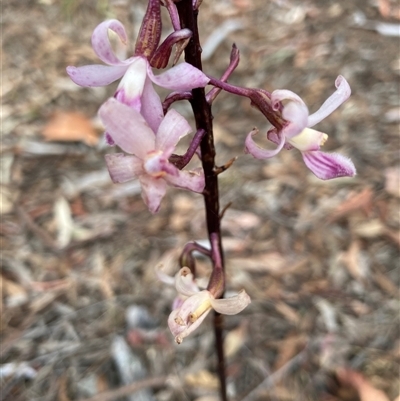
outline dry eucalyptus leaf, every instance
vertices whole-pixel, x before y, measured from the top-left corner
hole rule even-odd
[[[390,401],[383,391],[377,389],[360,373],[354,370],[350,369],[343,369],[338,369],[337,374],[340,382],[344,385],[350,386],[357,390],[359,396],[361,401]]]
[[[366,278],[369,273],[368,265],[367,264],[361,253],[361,246],[359,241],[353,241],[350,246],[348,250],[340,255],[339,257],[346,267],[353,278],[357,280],[361,281]]]
[[[9,280],[2,276],[0,280],[1,288],[1,292],[5,295],[6,299],[6,305],[10,307],[18,306],[23,304],[28,301],[28,295],[25,289],[21,286],[13,281]]]
[[[68,201],[64,197],[60,197],[54,204],[54,216],[57,226],[57,243],[60,248],[67,246],[70,242],[72,237],[73,227],[74,225],[71,214],[71,210]]]
[[[251,258],[232,258],[231,263],[231,267],[253,272],[278,272],[285,267],[286,263],[284,256],[277,252],[268,252]]]
[[[202,370],[194,373],[187,374],[185,377],[186,384],[192,387],[198,387],[202,389],[206,389],[213,390],[218,389],[219,383],[218,378],[207,370]]]
[[[373,192],[372,192],[371,188],[365,188],[364,190],[358,193],[351,193],[348,198],[335,209],[329,217],[329,221],[333,222],[353,212],[361,209],[368,215],[371,209]]]
[[[385,228],[382,222],[378,219],[373,219],[368,221],[367,221],[360,224],[355,227],[355,233],[364,238],[373,238],[377,237],[381,235],[385,232]]]
[[[385,170],[385,189],[388,193],[397,197],[400,197],[400,166],[395,166],[397,167],[391,167]]]
[[[90,146],[95,146],[98,142],[98,136],[91,121],[84,115],[78,112],[57,112],[50,120],[44,128],[42,134],[47,141],[75,142],[78,141],[83,142]]]

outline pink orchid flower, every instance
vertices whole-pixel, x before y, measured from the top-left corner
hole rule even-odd
[[[204,188],[204,176],[202,171],[181,171],[168,161],[179,140],[191,131],[190,125],[179,113],[172,109],[163,118],[156,132],[154,132],[142,115],[135,110],[111,97],[101,106],[99,113],[101,120],[117,145],[129,155],[121,153],[109,154],[105,156],[108,169],[113,182],[120,183],[138,178],[141,184],[144,201],[152,213],[156,213],[159,209],[161,201],[166,191],[167,184],[196,192],[202,192]]]
[[[277,148],[273,150],[262,149],[254,142],[252,138],[258,131],[256,129],[250,132],[246,138],[245,147],[246,152],[258,159],[266,159],[274,156],[284,148],[289,149],[296,148],[301,151],[303,159],[307,167],[319,178],[325,180],[346,176],[351,177],[355,175],[356,171],[355,167],[351,160],[337,153],[325,153],[320,151],[320,147],[325,143],[328,137],[326,134],[317,131],[310,128],[321,121],[329,115],[348,99],[351,93],[350,86],[343,76],[338,76],[335,82],[336,90],[322,105],[318,111],[310,115],[307,107],[302,99],[294,93],[288,90],[275,90],[271,95],[271,100],[272,108],[277,111],[281,109],[283,118],[288,122],[280,131],[275,128],[268,131],[267,135],[268,139],[277,144]],[[286,105],[282,106],[283,99],[289,101]]]
[[[88,87],[105,86],[117,80],[122,78],[115,95],[116,99],[134,109],[142,114],[152,129],[156,131],[163,117],[163,112],[159,97],[153,87],[152,83],[164,88],[176,91],[186,91],[196,88],[206,86],[209,80],[201,71],[187,63],[182,63],[157,76],[153,74],[152,69],[147,58],[142,55],[137,55],[121,61],[114,53],[108,35],[109,30],[115,32],[123,43],[127,44],[127,35],[123,24],[117,20],[112,19],[103,22],[96,27],[92,35],[92,46],[99,59],[108,65],[90,65],[79,67],[67,66],[67,72],[72,80],[80,86]]]
[[[183,267],[177,274],[175,280],[175,285],[179,295],[187,299],[175,305],[176,308],[172,311],[168,319],[168,325],[178,344],[182,343],[183,339],[189,335],[198,328],[212,309],[222,314],[231,315],[239,313],[248,306],[251,302],[250,298],[244,290],[240,291],[236,296],[229,298],[221,299],[217,299],[207,290],[200,290],[193,279],[193,275],[188,267]]]

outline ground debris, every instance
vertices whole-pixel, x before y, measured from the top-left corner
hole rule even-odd
[[[255,125],[260,128],[260,141],[268,128],[267,120],[245,100],[221,94],[213,108],[219,164],[239,155],[230,169],[220,175],[221,208],[227,207],[222,223],[228,279],[227,294],[245,288],[253,302],[242,314],[225,318],[228,383],[232,400],[251,401],[370,401],[362,394],[375,392],[374,401],[394,400],[399,394],[399,248],[400,208],[398,144],[398,77],[399,71],[398,40],[385,34],[398,31],[398,5],[392,0],[342,2],[278,0],[236,0],[215,2],[204,0],[198,16],[203,39],[210,38],[204,68],[212,76],[221,76],[228,64],[233,41],[241,51],[241,62],[229,81],[266,90],[291,89],[304,98],[313,113],[332,91],[335,78],[342,73],[350,83],[353,93],[348,102],[316,128],[330,135],[323,151],[340,152],[352,158],[357,168],[357,177],[321,183],[306,169],[299,152],[285,150],[269,161],[258,161],[242,153],[245,136]],[[8,2],[3,11],[3,87],[0,212],[2,259],[0,312],[2,401],[79,401],[136,400],[137,393],[155,401],[218,400],[211,319],[206,319],[195,335],[177,347],[166,326],[176,293],[172,278],[179,269],[177,259],[186,241],[196,240],[207,248],[202,198],[192,193],[169,189],[158,215],[152,217],[143,204],[137,180],[118,185],[111,183],[103,155],[116,151],[104,143],[96,114],[101,103],[114,94],[115,87],[82,89],[66,77],[65,66],[99,63],[89,43],[93,28],[109,15],[131,23],[129,35],[139,29],[137,13],[145,11],[146,1],[136,0],[133,8],[128,1],[92,2],[60,2],[48,0],[33,2]],[[197,253],[199,284],[205,285],[210,269],[208,260]],[[372,25],[354,26],[356,15]]]

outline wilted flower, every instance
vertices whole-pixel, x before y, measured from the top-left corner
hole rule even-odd
[[[307,107],[302,99],[294,93],[288,90],[277,90],[271,93],[271,106],[276,111],[280,110],[283,118],[288,123],[281,129],[274,128],[268,131],[267,135],[268,139],[277,144],[277,148],[273,150],[262,149],[253,141],[252,136],[257,134],[258,130],[254,130],[249,133],[246,139],[246,151],[258,159],[264,159],[272,157],[281,151],[284,146],[287,149],[296,148],[301,151],[304,161],[308,168],[319,178],[324,180],[346,176],[355,176],[356,170],[351,160],[337,153],[324,153],[319,150],[321,146],[325,143],[328,137],[326,134],[316,131],[310,128],[321,121],[339,107],[342,103],[348,99],[351,93],[350,87],[344,77],[338,76],[335,83],[337,89],[323,104],[318,111],[310,115]],[[281,100],[290,100],[287,104],[282,106]]]
[[[142,196],[151,213],[156,213],[160,207],[160,203],[166,191],[167,184],[200,193],[204,188],[204,176],[202,171],[182,171],[168,161],[180,138],[188,134],[191,130],[190,125],[179,113],[172,109],[163,118],[156,133],[152,129],[140,113],[119,102],[115,98],[111,98],[101,106],[99,112],[100,118],[117,145],[130,155],[119,153],[106,155],[106,163],[113,182],[120,183],[138,178],[142,187]]]
[[[207,290],[200,290],[194,281],[192,273],[188,267],[183,267],[176,276],[175,285],[179,295],[186,298],[183,302],[177,303],[176,308],[171,313],[168,319],[168,325],[178,344],[182,343],[183,339],[197,329],[212,309],[222,314],[231,315],[239,313],[249,305],[251,301],[247,293],[243,290],[233,297],[224,299],[217,299]]]
[[[178,91],[186,91],[196,88],[206,86],[209,80],[204,73],[187,63],[182,63],[157,76],[153,74],[148,58],[142,54],[138,54],[125,60],[121,60],[114,54],[108,35],[108,30],[115,32],[123,43],[127,44],[127,35],[123,24],[117,20],[112,19],[103,22],[96,27],[92,35],[92,47],[97,55],[106,65],[90,65],[79,67],[67,66],[67,72],[73,81],[80,86],[89,87],[104,86],[122,78],[115,95],[118,100],[134,109],[142,114],[152,129],[157,130],[163,116],[163,112],[159,97],[153,87],[152,83],[167,89]]]

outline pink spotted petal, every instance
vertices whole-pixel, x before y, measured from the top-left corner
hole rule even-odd
[[[218,299],[210,298],[211,304],[214,310],[222,314],[231,315],[238,314],[250,304],[251,300],[249,296],[245,290],[241,290],[237,295],[230,298]]]
[[[173,109],[170,109],[165,116],[160,125],[156,135],[156,150],[165,150],[170,149],[174,150],[177,144],[181,138],[185,136],[192,131],[191,127],[184,117],[179,114],[178,112]]]
[[[320,122],[334,111],[351,96],[351,89],[347,81],[343,76],[339,75],[335,81],[335,85],[337,89],[322,105],[319,110],[309,116],[307,126],[311,127]]]
[[[147,175],[143,175],[139,177],[142,189],[142,197],[150,212],[154,214],[158,212],[160,207],[162,198],[163,198],[166,192],[167,186],[166,182],[161,178],[154,178]]]
[[[175,281],[175,286],[179,295],[189,297],[199,292],[199,288],[195,282],[193,275],[188,267],[184,267],[176,274]]]
[[[169,69],[163,73],[157,76],[154,75],[150,66],[148,66],[148,77],[157,85],[167,89],[178,91],[186,91],[195,88],[204,87],[209,83],[209,78],[201,71],[189,64],[185,62]]]
[[[77,67],[72,66],[68,66],[66,70],[72,81],[81,86],[86,87],[90,87],[105,86],[109,84],[122,77],[127,70],[128,66],[115,66],[93,65],[89,65],[85,66]]]
[[[108,132],[116,144],[122,148],[125,152],[133,154],[142,159],[146,157],[147,153],[155,149],[155,135],[141,114],[135,110],[113,98],[110,98],[102,105],[99,111],[99,115]]]
[[[330,153],[330,154],[318,151],[310,151],[308,152],[302,152],[303,159],[307,167],[319,178],[323,180],[327,180],[340,177],[351,177],[355,176],[356,172],[355,166],[349,158],[337,153]]]
[[[109,133],[107,132],[104,133],[106,143],[110,146],[115,146],[115,143],[113,139]]]
[[[164,115],[161,101],[159,96],[155,90],[151,81],[148,77],[146,79],[141,99],[141,113],[149,125],[153,132],[157,132]]]
[[[136,178],[143,173],[142,161],[138,158],[130,155],[126,155],[122,153],[118,153],[114,154],[106,154],[105,158],[108,170],[111,178],[114,183],[122,183]]]
[[[112,48],[109,38],[108,34],[108,30],[111,30],[115,32],[123,43],[126,44],[127,42],[127,37],[125,29],[122,23],[114,19],[110,19],[112,20],[107,20],[99,24],[95,29],[92,35],[92,45],[93,49],[101,61],[102,60],[106,64],[115,66],[126,65],[130,63],[130,60],[120,60],[115,54]]]
[[[279,140],[278,147],[273,150],[264,149],[260,147],[253,141],[252,137],[258,133],[258,129],[253,129],[247,136],[245,142],[245,152],[250,154],[254,157],[258,159],[265,159],[270,158],[274,156],[280,152],[283,147],[285,143],[285,139],[284,135],[279,135]]]
[[[192,191],[197,193],[201,193],[204,189],[205,183],[204,175],[201,169],[194,170],[190,171],[181,171],[171,164],[170,166],[176,169],[176,175],[168,174],[163,177],[170,185],[180,188]]]

